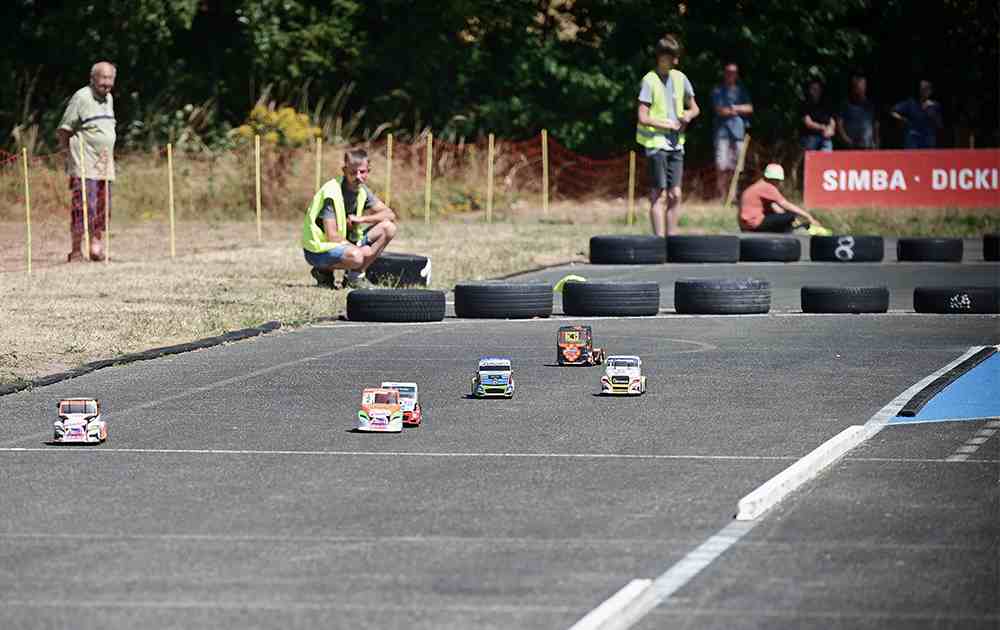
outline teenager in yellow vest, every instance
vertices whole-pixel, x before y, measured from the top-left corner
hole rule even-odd
[[[686,76],[674,67],[679,63],[680,45],[676,37],[669,34],[658,41],[656,47],[657,67],[643,77],[639,98],[636,141],[645,148],[651,181],[650,202],[650,216],[654,234],[661,236],[676,234],[681,206],[681,189],[685,138],[684,132],[688,125],[700,112],[694,97],[694,90]]]
[[[303,226],[302,245],[307,262],[313,267],[312,275],[321,286],[335,287],[334,270],[345,269],[345,284],[354,288],[369,285],[363,274],[377,258],[396,234],[395,213],[378,198],[366,185],[369,173],[368,153],[362,149],[350,149],[344,155],[343,176],[327,181],[315,195],[306,213]]]

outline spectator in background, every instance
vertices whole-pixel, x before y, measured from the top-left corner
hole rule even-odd
[[[936,147],[937,133],[943,126],[943,121],[940,103],[931,99],[933,84],[927,80],[920,80],[917,98],[910,98],[895,105],[890,114],[895,119],[901,122],[904,126],[904,149],[911,149],[932,148]]]
[[[846,149],[859,150],[877,149],[880,144],[879,125],[875,106],[867,98],[867,78],[863,75],[858,73],[851,76],[850,83],[849,96],[836,121],[836,125],[839,137]]]
[[[802,125],[800,135],[800,139],[803,150],[808,151],[832,151],[832,139],[835,133],[836,123],[831,111],[823,97],[823,83],[817,79],[808,81],[805,101],[802,108],[801,117]]]
[[[784,179],[784,170],[780,164],[771,163],[766,166],[762,178],[747,188],[741,195],[738,219],[741,230],[745,232],[786,233],[796,228],[805,228],[810,235],[830,235],[830,231],[821,225],[816,219],[803,209],[785,199],[778,188]]]
[[[739,69],[735,63],[727,63],[723,70],[723,83],[712,89],[711,98],[715,114],[714,123],[714,145],[717,174],[716,183],[719,196],[724,199],[737,164],[739,154],[749,125],[746,118],[753,114],[753,106],[748,93],[739,82]]]
[[[70,99],[57,130],[59,145],[63,151],[68,150],[67,165],[71,195],[71,251],[68,256],[68,262],[84,261],[81,245],[84,233],[83,212],[83,194],[87,194],[88,226],[91,237],[89,255],[92,260],[104,260],[103,235],[110,206],[110,187],[115,178],[114,149],[116,134],[112,91],[117,71],[113,64],[103,61],[92,65],[89,85],[77,90]],[[81,172],[85,172],[85,182],[81,181]]]
[[[688,78],[676,68],[681,50],[680,42],[674,35],[666,34],[655,46],[656,68],[648,72],[642,79],[638,97],[636,142],[645,148],[651,182],[650,195],[650,216],[654,234],[658,237],[677,234],[681,204],[685,134],[686,127],[700,112],[694,97],[694,90]]]

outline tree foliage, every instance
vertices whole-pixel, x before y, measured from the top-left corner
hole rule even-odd
[[[190,104],[211,104],[218,114],[202,118],[215,126],[240,125],[267,88],[272,99],[328,115],[360,118],[362,130],[385,129],[416,134],[428,126],[444,137],[476,137],[490,131],[506,137],[524,137],[545,128],[571,148],[595,154],[619,153],[633,146],[637,81],[653,65],[653,44],[665,31],[679,33],[686,47],[680,66],[691,79],[704,114],[691,131],[693,159],[708,159],[711,128],[710,92],[725,61],[736,61],[755,102],[754,135],[771,144],[795,139],[803,81],[814,76],[825,80],[835,101],[845,97],[848,74],[858,70],[868,73],[870,90],[883,110],[910,94],[919,77],[934,79],[949,122],[976,132],[980,143],[997,144],[998,4],[987,0],[938,0],[918,5],[900,0],[816,0],[808,4],[774,0],[705,0],[669,3],[640,0],[444,0],[438,2],[401,0],[117,0],[66,2],[52,0],[8,0],[2,10],[9,33],[0,44],[0,65],[10,79],[0,86],[0,145],[16,144],[33,124],[48,145],[68,95],[85,83],[91,63],[107,58],[119,65],[116,106],[121,124],[144,132],[126,136],[145,142],[165,139],[158,123]]]

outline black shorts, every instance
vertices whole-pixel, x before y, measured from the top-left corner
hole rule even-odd
[[[792,231],[794,222],[798,219],[798,215],[790,212],[780,213],[775,213],[771,212],[765,214],[761,223],[753,232],[786,233]]]
[[[665,150],[658,150],[647,156],[651,186],[652,190],[667,190],[681,186],[683,174],[683,164],[684,152],[680,150],[669,151]]]

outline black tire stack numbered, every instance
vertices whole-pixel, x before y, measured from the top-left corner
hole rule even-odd
[[[648,235],[610,235],[590,237],[590,263],[595,264],[660,264],[666,262],[667,251],[665,238],[661,237]]]
[[[443,321],[445,314],[445,293],[441,291],[420,289],[356,289],[349,292],[347,298],[347,318],[351,321],[382,322],[430,322]]]
[[[553,291],[550,285],[542,283],[482,282],[458,283],[455,287],[455,314],[459,318],[523,319],[541,317],[548,317],[552,314],[553,302]]]
[[[761,314],[769,312],[771,300],[770,282],[764,280],[751,278],[741,279],[683,279],[676,281],[674,289],[675,309],[678,314]]]
[[[881,262],[884,258],[884,239],[880,236],[834,235],[836,236],[813,236],[810,240],[810,260],[817,262],[834,262],[847,263],[870,262]]]
[[[996,286],[979,287],[917,287],[914,291],[914,310],[919,313],[954,314],[995,314],[1000,313],[1000,287]]]

